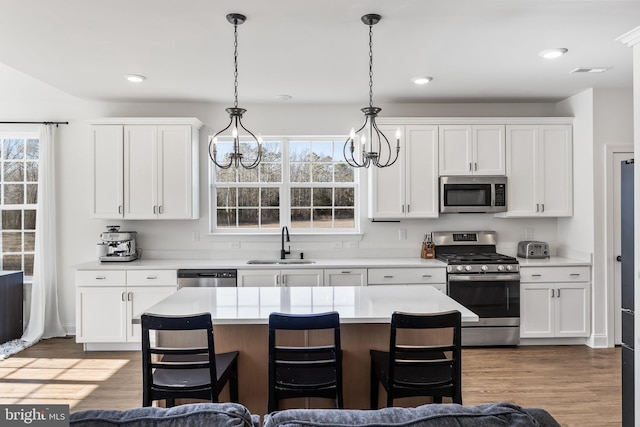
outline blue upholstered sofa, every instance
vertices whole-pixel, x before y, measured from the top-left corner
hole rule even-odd
[[[548,412],[542,409],[532,408],[523,408],[502,402],[475,406],[464,406],[453,404],[430,404],[412,408],[386,408],[377,410],[293,409],[278,411],[264,416],[263,427],[340,427],[345,426],[392,427],[497,427],[501,426],[528,427],[560,427]],[[151,407],[131,409],[126,411],[92,410],[72,413],[70,419],[70,427],[161,427],[206,426],[229,427],[258,427],[260,419],[258,415],[252,414],[242,405],[231,403],[200,403],[183,405],[168,409]]]

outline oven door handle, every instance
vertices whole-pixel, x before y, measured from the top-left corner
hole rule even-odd
[[[464,281],[468,282],[489,281],[519,281],[521,277],[519,273],[498,273],[496,274],[473,274],[469,275],[463,274],[452,274],[448,275],[448,282],[459,282]]]

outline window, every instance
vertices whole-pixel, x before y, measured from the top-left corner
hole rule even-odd
[[[250,170],[239,168],[220,169],[210,162],[212,198],[211,219],[213,232],[255,233],[267,233],[286,225],[293,229],[306,232],[354,232],[358,230],[357,199],[357,175],[344,161],[342,152],[344,143],[343,138],[272,137],[263,139],[263,160],[257,168]],[[224,163],[232,149],[232,141],[219,141],[217,145],[218,158]],[[248,160],[255,158],[255,144],[241,143],[241,150]]]
[[[1,223],[0,244],[1,250],[0,265],[3,270],[23,270],[25,276],[33,276],[33,270],[35,246],[35,231],[38,185],[39,135],[35,134],[14,133],[12,134],[0,134],[0,207]]]

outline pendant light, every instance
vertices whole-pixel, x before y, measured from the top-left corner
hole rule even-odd
[[[387,137],[379,129],[375,120],[381,108],[373,106],[373,78],[372,27],[380,21],[381,16],[377,14],[368,14],[361,17],[362,22],[369,27],[369,106],[361,109],[365,116],[364,124],[356,131],[352,128],[343,148],[343,154],[347,163],[351,166],[356,168],[374,166],[381,168],[393,165],[398,159],[400,148],[400,130],[395,131],[396,144],[394,149]]]
[[[213,136],[209,141],[209,155],[214,164],[221,169],[227,169],[233,166],[237,168],[240,166],[247,169],[253,169],[258,166],[262,158],[262,137],[257,137],[242,124],[242,116],[248,110],[238,107],[238,38],[237,27],[246,21],[246,16],[236,13],[226,15],[226,20],[234,26],[234,106],[224,110],[229,114],[230,120],[228,125]],[[231,135],[233,142],[233,151],[229,153],[227,162],[221,163],[217,158],[217,137],[231,127]],[[255,141],[256,146],[256,157],[250,162],[245,163],[243,154],[240,149],[240,131],[241,129]]]

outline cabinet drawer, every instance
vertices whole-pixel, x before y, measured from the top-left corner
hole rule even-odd
[[[521,282],[586,282],[590,281],[590,266],[576,266],[574,267],[521,267],[520,271],[521,277]]]
[[[145,286],[172,285],[177,286],[177,270],[131,270],[127,272],[127,286]]]
[[[81,271],[76,271],[76,284],[80,286],[90,285],[107,286],[111,285],[118,286],[122,286],[126,284],[126,271],[122,270],[85,270]]]
[[[400,268],[368,269],[368,284],[421,284],[442,283],[446,282],[446,271],[444,267],[441,268]]]

